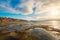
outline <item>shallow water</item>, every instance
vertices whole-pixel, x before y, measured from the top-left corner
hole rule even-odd
[[[52,27],[56,28],[60,28],[60,21],[49,21],[49,22],[51,26]]]

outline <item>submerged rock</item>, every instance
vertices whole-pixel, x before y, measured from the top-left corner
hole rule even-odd
[[[36,28],[32,29],[28,31],[32,36],[33,37],[34,37],[39,40],[58,40],[58,38],[54,37],[52,34],[48,33],[45,29],[41,28]]]

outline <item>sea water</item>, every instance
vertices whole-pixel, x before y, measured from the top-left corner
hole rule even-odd
[[[52,26],[50,27],[59,28],[60,30],[60,21],[49,21],[49,24]]]

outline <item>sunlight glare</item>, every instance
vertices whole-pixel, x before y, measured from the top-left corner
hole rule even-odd
[[[51,8],[49,14],[50,12],[49,16],[50,14],[50,18],[57,19],[59,14],[59,12],[58,7],[53,7]],[[50,21],[50,22],[52,26],[53,27],[55,28],[59,28],[59,22],[54,20],[55,21]]]

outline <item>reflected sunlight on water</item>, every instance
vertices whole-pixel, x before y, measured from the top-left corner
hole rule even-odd
[[[49,21],[49,22],[51,26],[51,27],[58,28],[60,29],[60,21]]]

